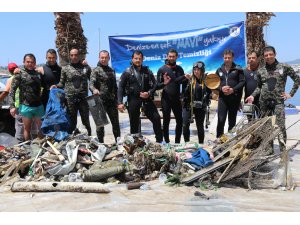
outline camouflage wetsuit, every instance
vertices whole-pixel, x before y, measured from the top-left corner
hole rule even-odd
[[[19,88],[19,103],[28,106],[33,107],[37,107],[41,105],[42,104],[41,99],[41,85],[40,74],[34,70],[21,69],[19,73],[15,75],[13,79],[9,96],[10,96],[10,107],[15,109],[16,93],[17,88]]]
[[[266,115],[267,112],[269,116],[273,114],[276,116],[276,123],[280,128],[284,142],[286,143],[287,136],[286,134],[285,121],[284,100],[281,96],[282,93],[285,92],[285,89],[287,78],[289,75],[294,82],[293,89],[289,92],[292,97],[296,92],[300,84],[300,79],[293,69],[288,64],[280,63],[277,60],[271,65],[266,64],[266,66],[260,68],[257,73],[257,87],[251,96],[255,97],[260,94],[259,102],[262,115]],[[282,150],[284,145],[280,140],[279,142]]]
[[[90,89],[92,92],[96,89],[98,89],[100,93],[100,97],[102,101],[104,107],[109,117],[112,124],[113,133],[115,138],[120,137],[120,130],[118,113],[117,106],[117,93],[118,87],[117,87],[115,71],[111,67],[102,65],[98,63],[96,68],[92,72],[90,82]],[[96,129],[97,133],[97,137],[102,144],[104,141],[104,127],[100,127]]]
[[[91,128],[89,120],[89,109],[88,104],[86,98],[88,95],[88,80],[90,76],[91,72],[91,68],[87,65],[83,65],[80,63],[72,63],[62,68],[61,73],[61,77],[60,81],[57,85],[58,88],[64,88],[66,96],[67,104],[67,110],[71,120],[71,126],[69,132],[73,132],[77,125],[77,114],[79,110],[81,119],[87,130],[89,135],[91,135]]]

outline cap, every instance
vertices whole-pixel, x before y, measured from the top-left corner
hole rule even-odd
[[[13,63],[9,63],[8,66],[8,68],[9,72],[13,72],[15,68],[18,68],[17,64],[12,62]]]

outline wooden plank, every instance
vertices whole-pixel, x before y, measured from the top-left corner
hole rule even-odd
[[[227,144],[229,144],[230,145],[219,154],[215,157],[213,161],[215,162],[219,160],[222,157],[228,152],[229,152],[236,143],[244,139],[246,135],[253,132],[262,126],[267,122],[269,118],[267,116],[266,119],[264,118],[261,120],[259,125],[257,125],[257,123],[254,124],[249,127],[241,133],[236,136],[228,141],[220,145],[213,149],[213,153],[214,152],[220,149]]]
[[[18,161],[15,162],[14,161],[8,170],[7,170],[5,174],[2,178],[0,182],[2,186],[2,184],[6,181],[8,177],[15,168],[16,168]]]
[[[228,166],[226,168],[222,174],[219,178],[217,182],[217,183],[221,183],[220,182],[224,176],[228,171],[235,160],[238,158],[245,148],[246,145],[252,136],[251,133],[245,141],[244,140],[240,141],[243,142],[243,143],[240,148],[238,153],[236,155],[232,160]],[[235,145],[239,145],[241,143],[239,142]]]
[[[182,183],[189,183],[196,180],[209,173],[220,168],[221,167],[229,163],[233,159],[229,158],[225,158],[209,166],[198,171],[192,175],[181,180]]]
[[[51,147],[54,152],[58,157],[60,161],[64,161],[65,159],[63,155],[52,145],[50,141],[47,141],[47,144]]]

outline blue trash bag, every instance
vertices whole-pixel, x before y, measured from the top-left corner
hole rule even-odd
[[[68,115],[67,114],[65,100],[65,95],[64,90],[57,88],[53,88],[52,90],[51,88],[49,95],[49,99],[47,103],[46,112],[43,118],[41,129],[44,135],[52,137],[57,141],[60,141],[66,139],[68,135],[68,131],[70,127],[70,120]]]
[[[202,168],[207,167],[212,164],[213,164],[213,161],[211,160],[209,155],[207,151],[202,148],[199,148],[198,150],[193,153],[192,154],[192,158],[188,159],[185,160],[185,162],[192,164],[198,170]]]

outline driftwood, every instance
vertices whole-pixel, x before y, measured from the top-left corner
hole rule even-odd
[[[4,185],[6,182],[12,179],[18,175],[17,173],[20,169],[21,165],[23,161],[23,159],[21,159],[12,163],[10,168],[7,170],[5,174],[2,178],[0,182],[0,186]]]
[[[239,150],[235,157],[234,157],[230,163],[226,168],[222,174],[219,178],[217,182],[217,183],[221,183],[220,182],[225,175],[229,170],[229,169],[238,157],[240,157],[240,156],[243,152],[246,146],[246,145],[252,136],[251,133],[246,140],[242,140],[242,145],[239,141],[236,145],[240,145]]]
[[[228,152],[230,151],[235,144],[239,141],[243,140],[245,137],[247,135],[257,129],[263,126],[269,119],[268,117],[265,117],[246,128],[239,132],[236,136],[224,143],[215,147],[212,152],[216,152],[222,149],[224,149],[221,153],[217,155],[213,161],[216,162]]]
[[[9,168],[14,164],[14,161],[12,161],[8,162],[8,163],[1,166],[0,167],[0,176],[4,176]]]
[[[54,152],[58,157],[60,161],[64,161],[65,159],[63,155],[50,143],[52,142],[47,141],[47,144],[51,147]]]
[[[261,144],[260,143],[259,147],[252,151],[247,158],[243,160],[238,162],[231,170],[231,172],[226,175],[222,180],[223,182],[228,181],[234,178],[242,175],[246,173],[250,170],[254,168],[256,168],[267,161],[265,157],[263,157],[268,155],[267,148],[269,144],[269,142],[275,138],[279,134],[280,130],[281,129],[277,128],[269,136],[265,138]]]
[[[5,183],[5,182],[9,176],[16,167],[19,162],[17,161],[15,162],[13,162],[9,168],[10,169],[6,170],[6,172],[4,176],[3,176],[1,180],[1,184]]]
[[[14,182],[11,188],[12,193],[13,192],[72,192],[93,193],[108,193],[111,191],[101,183],[96,183],[72,182]]]

